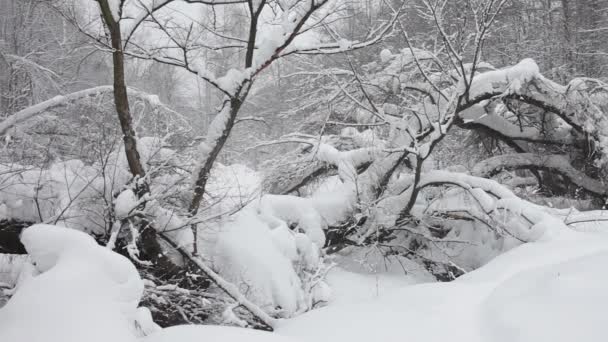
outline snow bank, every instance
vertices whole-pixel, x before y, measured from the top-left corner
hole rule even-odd
[[[74,342],[90,341],[95,342],[119,342],[136,341],[136,337],[139,333],[136,326],[150,326],[151,321],[136,322],[146,318],[137,307],[143,290],[143,284],[135,267],[125,258],[97,244],[90,236],[76,230],[46,225],[35,225],[24,230],[21,239],[29,254],[36,269],[40,274],[28,279],[21,284],[12,298],[0,312],[0,341],[27,342],[51,341]]]
[[[608,276],[602,271],[608,262],[608,235],[571,232],[561,230],[545,235],[544,241],[525,244],[502,255],[481,268],[465,275],[452,283],[437,283],[408,286],[377,299],[325,307],[284,322],[276,329],[279,334],[298,337],[311,341],[346,341],[351,342],[377,340],[386,341],[459,341],[482,342],[523,341],[606,341],[604,308],[608,305],[608,295],[605,290],[608,285]]]
[[[606,289],[608,285],[608,278],[602,271],[608,264],[608,250],[570,260],[562,263],[544,266],[519,273],[496,287],[481,306],[482,318],[480,324],[482,337],[498,342],[553,341],[605,341],[608,336],[604,328],[608,321],[605,310],[608,300]]]

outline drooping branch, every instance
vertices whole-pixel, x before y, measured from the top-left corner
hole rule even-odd
[[[573,167],[568,160],[566,156],[560,155],[542,155],[531,153],[520,153],[518,154],[508,154],[496,156],[485,160],[477,164],[472,170],[472,174],[479,177],[490,177],[504,170],[510,170],[528,168],[532,168],[548,170],[558,173],[565,177],[574,184],[596,195],[604,196],[608,194],[608,185],[602,181],[591,178]]]
[[[50,99],[24,109],[9,116],[0,123],[0,135],[6,134],[8,130],[17,125],[44,113],[60,107],[66,106],[72,103],[90,98],[96,98],[113,92],[113,86],[109,85],[105,85],[82,90],[69,94],[56,96]],[[149,103],[154,106],[160,106],[166,108],[166,106],[158,102],[158,98],[152,95],[143,92],[133,88],[128,88],[128,94],[139,98]]]
[[[8,116],[4,121],[0,122],[0,135],[4,135],[8,130],[16,125],[43,113],[68,104],[72,102],[90,97],[95,97],[112,92],[113,88],[112,86],[103,86],[86,89],[66,95],[57,96],[50,99],[24,109],[20,111]]]

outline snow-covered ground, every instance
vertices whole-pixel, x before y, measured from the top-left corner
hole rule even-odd
[[[608,276],[605,271],[608,264],[608,234],[575,232],[566,230],[550,231],[537,242],[522,245],[498,257],[486,265],[450,283],[432,283],[414,284],[415,278],[380,273],[366,274],[337,267],[328,274],[327,282],[333,289],[334,299],[325,307],[311,311],[295,318],[278,321],[275,334],[238,328],[203,326],[181,326],[160,330],[145,319],[145,312],[137,308],[134,296],[141,295],[140,281],[134,268],[122,257],[98,246],[84,233],[51,226],[35,226],[26,230],[22,238],[40,274],[24,282],[9,303],[0,310],[0,341],[23,342],[95,341],[104,342],[126,341],[137,342],[244,341],[384,341],[465,341],[470,342],[565,341],[606,341],[608,337],[606,308],[608,304]]]
[[[281,323],[277,330],[278,334],[297,337],[305,341],[404,341],[510,341],[606,341],[608,337],[606,308],[608,304],[608,275],[603,271],[608,265],[608,235],[562,232],[550,240],[526,244],[500,256],[485,266],[450,283],[431,283],[406,286],[376,298],[349,303],[340,303],[309,312],[301,316]]]
[[[346,305],[362,301],[367,301],[377,299],[388,295],[397,290],[418,282],[416,278],[408,276],[387,274],[383,273],[369,274],[348,271],[340,267],[335,267],[328,272],[326,280],[331,289],[332,295],[328,305],[332,307]]]

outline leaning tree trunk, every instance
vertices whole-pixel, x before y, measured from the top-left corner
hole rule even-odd
[[[107,0],[98,0],[104,22],[110,34],[113,61],[114,99],[115,106],[122,132],[126,158],[132,175],[136,194],[140,199],[150,192],[148,182],[142,179],[146,174],[138,150],[132,116],[130,110],[125,74],[125,62],[120,23],[114,16]],[[146,218],[141,218],[138,223],[141,232],[139,244],[145,258],[150,259],[158,266],[157,272],[164,275],[169,276],[178,272],[180,268],[173,263],[162,251],[157,232]]]
[[[139,178],[144,177],[145,173],[138,150],[129,103],[125,78],[124,51],[123,52],[120,22],[116,20],[113,15],[107,0],[99,0],[101,10],[103,19],[110,34],[113,60],[113,71],[114,101],[123,136],[126,157],[130,171],[135,178]],[[148,191],[147,184],[137,188],[137,195],[140,197]]]

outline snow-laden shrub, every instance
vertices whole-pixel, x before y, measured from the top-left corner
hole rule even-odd
[[[320,247],[314,241],[314,237],[304,232],[298,232],[290,229],[286,222],[275,217],[271,218],[268,214],[261,214],[253,208],[247,208],[221,227],[217,235],[217,242],[214,247],[213,262],[221,274],[239,287],[242,293],[269,312],[284,317],[289,317],[312,308],[315,303],[327,300],[327,293],[321,290],[325,286],[322,282],[324,265],[320,253]]]

